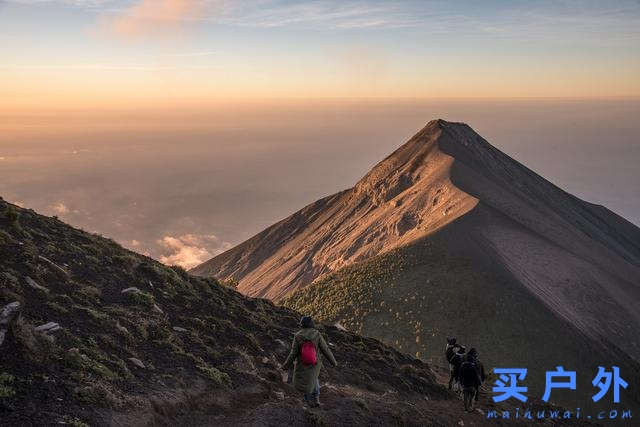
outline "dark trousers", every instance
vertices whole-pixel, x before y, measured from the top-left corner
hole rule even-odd
[[[475,395],[477,400],[477,388],[473,387],[464,387],[463,391],[463,395],[464,405],[466,411],[470,411],[473,410],[473,403],[474,397]]]
[[[315,402],[319,400],[320,389],[319,384],[319,379],[316,379],[316,382],[314,388],[311,392],[312,393],[306,393],[304,394],[304,398],[306,402],[311,403]]]

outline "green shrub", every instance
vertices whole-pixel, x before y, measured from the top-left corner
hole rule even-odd
[[[18,212],[17,212],[13,206],[8,206],[5,210],[5,218],[7,219],[10,224],[15,224],[18,222],[19,216]]]
[[[72,417],[68,415],[65,415],[62,420],[61,424],[63,423],[69,425],[73,427],[90,427],[89,425],[83,422],[78,418],[76,417]]]
[[[232,383],[229,375],[221,371],[214,367],[212,367],[206,364],[202,364],[197,366],[200,371],[217,386],[228,386]]]
[[[140,291],[141,292],[132,292],[128,293],[130,300],[135,304],[140,305],[151,308],[155,304],[155,300],[153,295],[149,293]]]
[[[46,306],[52,310],[55,311],[60,314],[68,314],[69,310],[61,305],[56,303],[57,302],[48,302],[47,301]]]
[[[230,277],[219,282],[222,285],[236,290],[239,284],[238,280],[235,279]]]
[[[185,280],[189,280],[190,278],[189,273],[182,267],[177,265],[173,265],[169,267],[180,277]]]
[[[15,377],[3,371],[0,375],[0,398],[6,398],[14,396],[16,392],[12,385],[15,381]]]

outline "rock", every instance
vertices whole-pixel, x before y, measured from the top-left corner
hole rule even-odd
[[[278,400],[284,400],[285,396],[284,392],[282,391],[275,391],[274,394]]]
[[[289,377],[289,372],[281,372],[282,380],[284,383],[288,383]]]
[[[58,323],[54,322],[49,322],[34,328],[34,331],[42,333],[46,335],[57,331],[61,329],[60,325]]]
[[[262,359],[262,363],[264,364],[268,364],[270,360],[268,357],[263,357]]]
[[[459,420],[457,424],[460,426],[464,426],[464,424],[463,420]]]
[[[172,328],[172,329],[177,332],[187,332],[187,329],[180,327],[176,327],[178,326]]]
[[[152,282],[150,280],[148,283],[151,288],[154,288],[154,286]]]
[[[142,361],[136,358],[132,357],[128,358],[128,360],[134,365],[142,369],[145,369],[146,367]]]
[[[16,301],[11,303],[4,306],[0,312],[0,325],[7,325],[16,315],[20,308],[20,302]]]
[[[43,261],[55,270],[61,274],[65,277],[69,277],[69,273],[64,269],[56,264],[52,261],[40,255],[39,259]]]
[[[154,311],[155,311],[161,314],[164,314],[163,310],[156,304],[154,304],[153,307]]]
[[[11,322],[18,316],[20,308],[20,302],[16,301],[6,305],[0,310],[0,346],[4,342],[5,336]]]
[[[141,292],[141,290],[139,288],[135,287],[130,287],[121,291],[121,294],[127,294],[132,292],[137,293]]]
[[[345,332],[347,331],[345,327],[343,326],[338,322],[337,321],[334,325],[334,327],[335,327],[339,330]]]
[[[31,287],[37,290],[44,291],[42,292],[48,293],[49,291],[50,290],[45,287],[40,285],[31,278],[28,276],[26,276],[25,279],[26,283]]]

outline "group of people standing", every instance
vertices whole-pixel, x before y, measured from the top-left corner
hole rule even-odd
[[[447,341],[445,356],[449,364],[450,369],[449,388],[462,393],[465,410],[469,411],[473,410],[473,401],[478,401],[479,393],[479,389],[486,377],[483,364],[479,361],[479,353],[475,348],[471,348],[467,353],[466,347],[458,343],[456,337],[449,337]]]

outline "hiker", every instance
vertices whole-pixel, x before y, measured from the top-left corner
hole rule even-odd
[[[470,350],[460,365],[458,371],[458,375],[459,381],[462,387],[465,412],[473,410],[473,401],[474,395],[477,402],[478,396],[479,388],[482,383],[482,380],[476,357],[477,353],[474,348],[472,349],[474,353]]]
[[[316,407],[320,406],[319,395],[319,374],[322,367],[322,362],[318,353],[318,348],[335,368],[337,363],[325,340],[315,326],[310,316],[302,316],[300,323],[301,330],[296,333],[293,339],[291,350],[285,362],[281,367],[286,370],[294,363],[293,380],[293,384],[296,389],[304,393],[304,400],[312,407]]]
[[[453,361],[458,349],[461,347],[456,341],[458,340],[454,337],[447,337],[447,343],[445,351],[445,357],[449,365],[450,373],[450,377],[448,387],[451,391],[453,382],[455,380],[454,371]]]
[[[468,353],[471,358],[472,359],[477,371],[480,379],[480,384],[476,387],[475,392],[475,400],[477,403],[479,396],[479,387],[486,380],[486,376],[483,364],[479,361],[479,354],[475,348],[471,348]]]
[[[452,358],[451,364],[452,366],[452,371],[451,375],[452,375],[454,383],[454,391],[460,391],[458,386],[460,385],[459,376],[459,370],[466,356],[466,347],[461,345],[460,345],[457,351]]]

